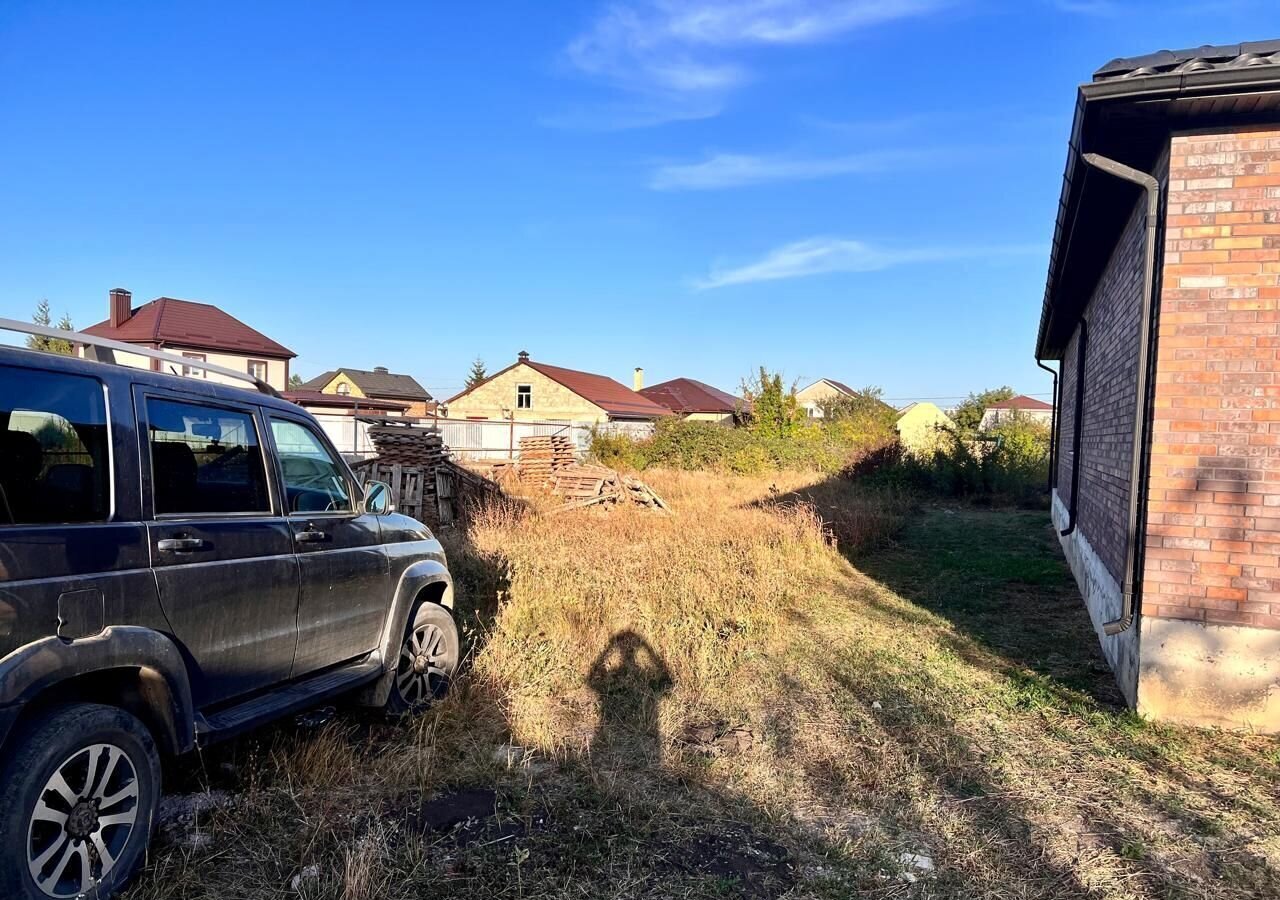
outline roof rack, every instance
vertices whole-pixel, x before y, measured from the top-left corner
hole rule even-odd
[[[69,331],[0,317],[0,330],[62,340],[85,345],[87,349],[86,358],[102,363],[117,364],[113,353],[118,352],[142,356],[181,367],[191,366],[193,360],[176,355],[82,332]],[[279,392],[268,383],[248,373],[201,361],[198,368],[229,378],[249,383],[260,392],[276,398],[280,397]]]

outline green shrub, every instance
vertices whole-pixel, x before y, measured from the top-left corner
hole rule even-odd
[[[652,437],[642,439],[597,432],[593,437],[590,454],[595,461],[612,467],[640,470],[650,466],[686,470],[708,470],[754,475],[777,470],[838,471],[869,450],[887,442],[885,430],[848,423],[811,421],[795,423],[786,434],[779,434],[776,429],[736,428],[710,422],[672,419],[659,422]]]
[[[932,455],[907,454],[898,444],[889,445],[865,456],[845,469],[846,476],[869,484],[912,489],[932,494],[1000,505],[1043,506],[1046,502],[1044,490],[1048,475],[1049,430],[1039,422],[1015,417],[976,439],[967,439],[961,432],[948,432]]]

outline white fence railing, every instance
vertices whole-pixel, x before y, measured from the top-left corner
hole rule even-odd
[[[589,448],[592,429],[608,433],[624,433],[637,438],[648,437],[654,430],[650,422],[613,422],[596,425],[579,422],[557,421],[528,422],[503,420],[440,419],[420,419],[420,427],[439,429],[444,444],[455,458],[476,459],[498,459],[513,458],[517,455],[521,438],[533,436],[566,435],[572,438],[581,457]],[[367,429],[377,421],[363,417],[321,413],[314,416],[339,451],[350,458],[369,458],[377,454]]]

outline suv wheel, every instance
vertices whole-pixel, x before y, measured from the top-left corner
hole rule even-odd
[[[396,670],[388,703],[388,710],[396,714],[419,710],[445,694],[450,681],[456,672],[460,656],[460,642],[456,624],[448,609],[432,602],[422,602],[410,620],[397,660]]]
[[[160,791],[160,764],[154,741],[145,726],[131,714],[113,707],[88,703],[54,707],[29,724],[6,756],[0,788],[0,896],[36,900],[52,898],[108,897],[125,883],[136,868],[149,842]]]

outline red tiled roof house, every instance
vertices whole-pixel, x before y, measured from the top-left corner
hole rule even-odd
[[[980,424],[980,429],[985,430],[1012,419],[1027,419],[1040,422],[1047,426],[1051,424],[1053,412],[1053,404],[1024,395],[1017,395],[1007,400],[990,403],[985,409]]]
[[[732,425],[743,410],[744,405],[741,399],[702,382],[687,378],[672,379],[649,387],[642,387],[642,370],[637,369],[636,388],[640,394],[686,420],[707,421],[719,424]]]
[[[616,381],[605,376],[551,365],[531,360],[527,352],[521,352],[516,362],[477,385],[450,398],[442,404],[451,419],[545,421],[602,424],[608,422],[650,422],[673,415],[670,410]]]
[[[134,309],[130,291],[118,288],[109,291],[109,315],[107,319],[84,329],[86,333],[169,353],[189,359],[191,363],[172,373],[244,386],[242,382],[226,379],[201,367],[201,363],[213,364],[254,375],[278,390],[284,390],[288,384],[290,363],[296,356],[292,351],[215,306],[191,301],[161,297]],[[116,362],[138,368],[169,371],[170,367],[146,356],[115,353]],[[78,353],[83,356],[85,348],[78,348]]]
[[[1193,723],[1280,729],[1280,41],[1153,54],[1109,63],[1079,90],[1037,343],[1037,357],[1059,361],[1059,411],[1053,454],[1053,520],[1114,674],[1129,703],[1146,716]]]

